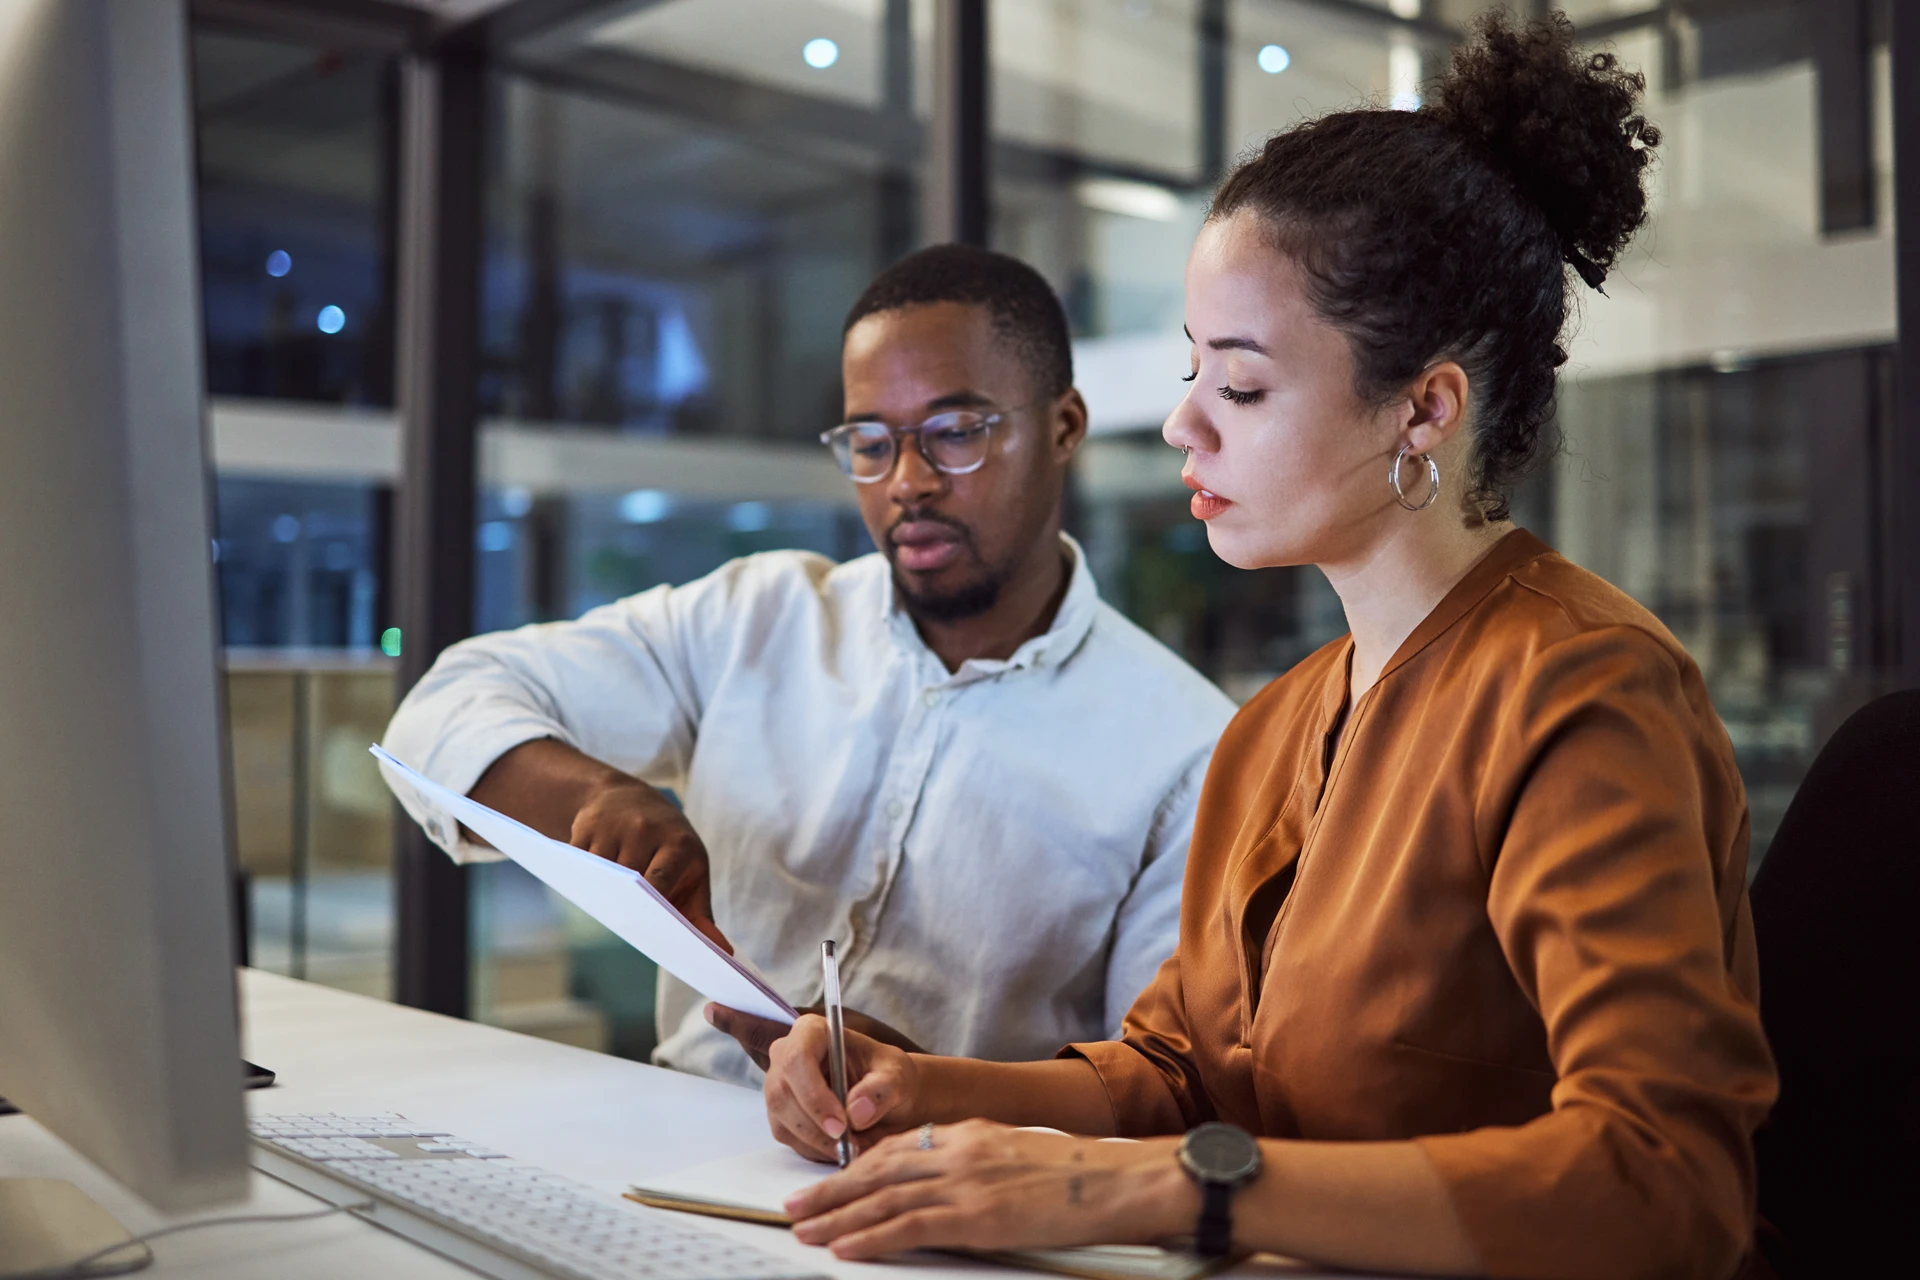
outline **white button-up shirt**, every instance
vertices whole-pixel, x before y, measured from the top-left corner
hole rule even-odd
[[[774,552],[740,559],[687,586],[655,588],[567,621],[469,639],[447,650],[398,708],[384,744],[397,756],[458,793],[467,793],[494,759],[527,740],[552,737],[678,795],[709,853],[715,921],[741,953],[796,1007],[820,1000],[819,942],[836,940],[847,1006],[883,1020],[935,1052],[1004,1060],[1045,1058],[1066,1042],[1113,1036],[1124,1013],[1174,947],[1187,843],[1210,750],[1234,707],[1213,685],[1099,598],[1079,547],[1066,539],[1073,576],[1051,627],[1003,661],[971,660],[949,673],[897,602],[887,561],[877,553],[840,565],[812,553]],[[659,1063],[750,1084],[759,1077],[737,1044],[705,1024],[696,995],[662,974]],[[461,839],[456,820],[402,787],[400,798],[433,839],[459,861],[498,856]]]

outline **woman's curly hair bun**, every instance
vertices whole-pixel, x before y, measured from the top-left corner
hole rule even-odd
[[[1648,203],[1641,179],[1661,138],[1658,129],[1638,112],[1646,77],[1623,67],[1613,52],[1581,52],[1571,23],[1560,13],[1523,26],[1512,26],[1495,10],[1474,21],[1473,39],[1457,48],[1449,72],[1434,85],[1427,111],[1478,146],[1544,214],[1571,265],[1596,289],[1646,218]]]
[[[1597,289],[1647,216],[1646,176],[1660,134],[1638,111],[1645,80],[1608,53],[1583,52],[1563,15],[1517,25],[1497,11],[1481,18],[1419,111],[1373,107],[1334,113],[1273,135],[1222,182],[1210,209],[1215,220],[1250,213],[1261,220],[1273,245],[1302,267],[1309,297],[1321,316],[1344,332],[1354,357],[1356,390],[1363,399],[1385,405],[1436,359],[1458,360],[1471,379],[1474,451],[1469,496],[1488,520],[1508,518],[1513,487],[1551,449],[1547,437],[1568,309],[1569,267]]]

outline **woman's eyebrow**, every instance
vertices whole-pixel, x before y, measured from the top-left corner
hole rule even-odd
[[[1211,350],[1243,350],[1266,356],[1271,354],[1265,346],[1253,339],[1242,337],[1224,337],[1209,340],[1205,345]],[[1190,342],[1194,340],[1190,331],[1183,326],[1183,330]]]

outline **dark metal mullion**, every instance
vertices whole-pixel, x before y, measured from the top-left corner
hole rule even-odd
[[[1817,14],[1802,0],[1812,35],[1816,69],[1818,163],[1821,188],[1821,224],[1824,234],[1871,229],[1877,219],[1872,122],[1872,56],[1868,0],[1820,0]]]
[[[891,154],[885,155],[876,184],[875,228],[876,272],[911,251],[915,242],[915,182],[910,166]],[[882,29],[883,68],[882,83],[882,110],[890,118],[914,122],[914,54],[911,0],[885,0]]]
[[[1224,174],[1229,160],[1228,117],[1228,52],[1230,46],[1228,0],[1201,0],[1197,10],[1199,114],[1200,127],[1199,152],[1201,176],[1205,182],[1217,182]]]
[[[927,241],[985,245],[988,241],[990,198],[989,147],[989,58],[987,0],[936,0],[935,15],[933,116],[928,147],[927,206],[923,236]]]
[[[311,864],[311,674],[306,668],[296,668],[290,673],[291,751],[289,927],[289,975],[304,980],[308,975],[309,923]]]
[[[393,593],[402,634],[396,689],[404,695],[444,648],[469,634],[472,628],[480,285],[486,68],[478,39],[460,39],[409,56],[402,67],[397,398],[402,429],[402,472],[395,504],[396,546]],[[402,1003],[460,1017],[469,1011],[468,876],[402,815],[396,815],[395,866],[396,902],[395,997]]]
[[[1886,559],[1895,606],[1895,646],[1900,659],[1899,678],[1904,687],[1920,685],[1920,505],[1913,496],[1920,481],[1920,13],[1910,5],[1891,5],[1890,36],[1894,154],[1895,237],[1898,332],[1890,456],[1893,544]]]
[[[1894,544],[1888,558],[1897,610],[1901,684],[1920,687],[1920,504],[1914,497],[1920,490],[1920,9],[1905,3],[1892,5],[1890,41],[1894,154],[1895,234],[1898,333],[1895,404],[1891,445]]]

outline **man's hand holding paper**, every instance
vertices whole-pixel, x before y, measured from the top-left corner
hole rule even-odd
[[[792,1020],[796,1011],[751,969],[692,923],[638,872],[541,834],[533,828],[433,782],[376,745],[372,749],[390,778],[451,812],[459,822],[682,981],[715,1001],[768,1019]]]
[[[734,949],[713,920],[708,851],[683,812],[659,791],[627,773],[614,769],[553,738],[526,742],[497,758],[473,787],[470,798],[498,812],[515,815],[550,838],[559,839],[639,873],[695,926],[731,955]]]

